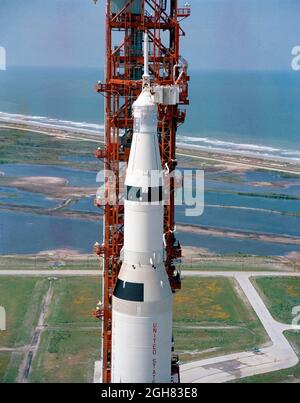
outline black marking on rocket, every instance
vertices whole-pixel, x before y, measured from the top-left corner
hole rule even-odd
[[[126,198],[128,201],[145,203],[149,203],[162,202],[163,200],[163,188],[162,186],[158,187],[149,187],[147,192],[143,192],[143,189],[138,187],[128,186],[127,187],[127,192]]]
[[[122,280],[118,279],[114,292],[113,296],[119,299],[134,302],[144,302],[144,284],[139,284],[135,283],[125,282]]]

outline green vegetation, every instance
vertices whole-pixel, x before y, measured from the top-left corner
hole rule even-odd
[[[281,271],[285,271],[288,269],[285,267],[276,265],[275,260],[268,263],[264,263],[257,259],[257,262],[253,262],[254,259],[239,255],[233,256],[231,255],[230,259],[223,258],[217,261],[213,261],[205,260],[201,262],[199,258],[191,259],[190,265],[187,258],[184,264],[183,270],[208,271],[214,272],[216,271],[233,272],[231,271],[248,272],[263,272],[268,271],[272,272],[280,270]],[[252,261],[250,263],[250,258]]]
[[[83,278],[79,277],[60,279],[53,282],[53,294],[46,321],[46,329],[42,336],[39,350],[34,360],[30,377],[30,382],[91,382],[93,378],[94,362],[100,358],[100,348],[101,344],[100,323],[91,315],[101,294],[101,284],[98,278]],[[24,352],[16,350],[30,344],[33,332],[39,317],[43,298],[46,294],[49,286],[49,279],[15,278],[0,278],[0,306],[3,305],[7,311],[7,332],[0,332],[0,348],[12,348],[14,352],[0,353],[0,382],[11,383],[16,381],[21,363],[24,357]]]
[[[54,274],[56,270],[101,270],[101,260],[93,255],[69,255],[67,253],[59,253],[52,256],[46,255],[30,256],[32,255],[1,256],[0,263],[0,269],[5,270],[49,270],[49,275]],[[292,268],[288,265],[284,265],[279,259],[272,257],[271,258],[249,257],[228,255],[228,256],[205,258],[196,257],[184,260],[183,270],[221,271],[244,271],[261,272],[288,271]]]
[[[50,310],[47,321],[47,324],[52,325],[63,324],[80,325],[80,327],[95,325],[96,327],[100,323],[92,316],[92,312],[95,308],[97,303],[101,298],[101,289],[100,274],[98,278],[83,278],[79,277],[75,278],[69,278],[61,279],[53,283],[53,296]]]
[[[281,179],[299,179],[299,175],[286,172],[287,173],[283,172],[279,172],[278,175],[279,175]],[[264,171],[262,170],[262,172],[266,172]]]
[[[30,383],[93,383],[94,362],[100,359],[100,343],[101,339],[100,326],[98,321],[99,330],[91,330],[73,329],[72,331],[64,330],[46,330],[43,334],[40,346],[39,351],[34,361],[30,378]]]
[[[70,382],[75,383],[92,382],[93,378],[94,362],[100,359],[101,337],[99,321],[93,318],[92,312],[101,294],[101,282],[99,277],[76,277],[58,279],[52,283],[52,298],[46,319],[46,328],[42,335],[39,349],[33,361],[29,381],[41,383],[56,382]],[[182,291],[176,295],[174,310],[174,330],[176,342],[176,350],[180,352],[181,361],[193,360],[249,349],[266,342],[267,337],[254,313],[237,294],[235,281],[224,278],[186,278]],[[27,344],[41,308],[42,297],[46,294],[49,284],[48,279],[10,279],[1,279],[1,289],[2,305],[6,304],[10,312],[14,312],[6,301],[19,301],[14,305],[24,311],[18,313],[20,318],[13,327],[15,336],[10,336],[10,345],[21,347]],[[0,356],[0,375],[4,382],[15,382],[21,361],[24,356],[22,352]],[[7,345],[1,339],[0,347]],[[12,300],[11,295],[18,296]],[[4,296],[2,290],[7,290]]]
[[[92,316],[92,311],[95,307],[98,298],[100,299],[101,290],[99,278],[68,278],[61,279],[53,283],[53,295],[50,310],[47,321],[47,330],[43,333],[39,350],[37,355],[33,363],[32,370],[30,377],[30,382],[39,383],[87,383],[93,381],[94,362],[100,359],[101,336],[100,325],[99,321]]]
[[[264,344],[267,340],[265,332],[253,310],[244,303],[238,295],[235,288],[236,286],[233,280],[222,278],[211,279],[203,278],[189,278],[184,280],[184,285],[182,291],[176,295],[175,299],[174,314],[174,319],[176,346],[180,352],[182,361],[196,359],[218,354],[222,354],[239,351],[242,349],[251,349],[256,346]],[[192,356],[189,352],[193,352]]]
[[[37,256],[24,255],[14,256],[1,256],[0,265],[0,270],[49,270],[49,275],[55,274],[55,270],[100,270],[101,266],[101,263],[99,259],[93,255],[77,255],[79,256],[72,255],[68,256],[67,254],[63,254],[50,256],[43,255]]]
[[[19,373],[19,369],[24,358],[24,353],[22,352],[13,352],[10,357],[10,360],[8,365],[6,369],[5,375],[3,379],[3,383],[16,383],[18,378]]]
[[[10,354],[4,353],[0,353],[0,383],[2,383],[6,372],[7,367],[9,363],[10,358]]]
[[[300,200],[300,198],[297,196],[288,195],[284,194],[275,193],[269,192],[271,193],[254,193],[248,192],[250,193],[244,192],[237,192],[236,194],[240,196],[256,197],[265,198],[275,199],[290,200]]]
[[[238,192],[232,191],[222,190],[222,193],[227,194],[233,195],[250,197],[259,198],[277,199],[286,200],[300,200],[300,197],[298,196],[284,194],[269,192]],[[209,191],[208,189],[208,193],[219,193],[219,190],[214,190],[210,189]]]
[[[300,361],[297,366],[284,370],[257,376],[246,378],[239,380],[234,383],[278,383],[291,382],[300,383]],[[285,333],[285,337],[286,336],[296,352],[300,359],[300,332],[294,332],[290,331]]]
[[[79,157],[91,156],[92,151],[95,147],[94,143],[72,140],[61,140],[47,135],[26,131],[3,129],[1,131],[0,156],[0,163],[20,163],[49,164],[73,166],[78,168],[89,169],[95,169],[95,164],[89,164],[71,163],[60,159],[61,156],[70,156],[75,155]]]
[[[49,270],[49,275],[57,270],[101,270],[101,261],[93,255],[76,255],[65,253],[57,253],[52,256],[46,255],[30,256],[32,255],[1,256],[0,265],[0,269],[5,270]],[[290,268],[284,265],[273,257],[269,259],[262,259],[258,257],[252,257],[234,256],[225,256],[208,259],[201,259],[197,257],[190,259],[185,259],[183,270],[222,271],[255,271],[259,272],[264,271],[286,271]]]
[[[298,306],[300,306],[300,278],[256,278],[254,282],[259,291],[263,294],[263,297],[271,313],[275,319],[283,323],[291,324],[295,316],[293,313],[293,309]]]
[[[211,324],[222,325],[240,325],[251,318],[248,308],[240,299],[236,293],[234,280],[223,278],[185,278],[183,288],[180,293],[176,294],[175,300],[174,315],[175,321],[183,322],[191,324],[196,323],[211,325]]]
[[[175,320],[180,322],[210,324],[234,325],[242,323],[249,318],[248,310],[235,293],[233,280],[220,278],[213,279],[205,278],[185,278],[183,288],[180,293],[176,294],[174,312]]]
[[[0,348],[6,348],[17,349],[29,344],[31,340],[33,330],[37,323],[40,312],[40,307],[44,296],[48,288],[48,279],[24,278],[17,278],[19,279],[0,277],[0,306],[5,307],[7,319],[7,330],[4,332],[0,332]],[[0,353],[0,382],[11,383],[15,382],[17,378],[20,365],[25,353],[21,351],[15,351],[11,353],[6,352]]]
[[[262,345],[263,339],[263,331],[257,328],[257,323],[252,330],[250,325],[248,328],[233,328],[207,329],[203,328],[195,329],[187,327],[179,329],[175,329],[176,351],[180,352],[180,358],[181,362],[186,362],[195,361],[215,356],[223,355],[235,352],[252,350],[256,346]]]
[[[0,333],[0,347],[18,347],[23,346],[30,342],[32,330],[36,324],[38,319],[41,302],[48,286],[48,281],[44,279],[23,278],[25,279],[4,278],[0,277],[0,306],[2,306],[6,309],[7,323],[7,331]]]
[[[209,177],[209,179],[214,181],[226,183],[234,183],[232,184],[241,183],[239,184],[245,183],[241,174],[229,173],[225,173],[221,171],[221,172],[211,174]]]

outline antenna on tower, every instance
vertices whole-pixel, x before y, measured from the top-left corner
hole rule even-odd
[[[148,33],[149,32],[145,31],[144,36],[144,65],[143,84],[143,89],[147,87],[150,87],[150,83],[149,64],[149,40]]]

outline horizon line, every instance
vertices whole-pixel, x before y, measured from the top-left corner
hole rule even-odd
[[[194,72],[192,71],[203,72],[228,72],[239,73],[243,72],[247,73],[254,72],[296,72],[291,69],[293,68],[287,69],[289,68],[276,68],[272,69],[264,68],[252,69],[224,68],[217,68],[189,67],[189,71]],[[30,68],[35,69],[33,68],[40,69],[67,69],[71,70],[72,69],[76,70],[85,69],[98,69],[102,71],[104,70],[104,66],[85,66],[65,65],[67,66],[53,65],[8,65],[6,72],[11,68]]]

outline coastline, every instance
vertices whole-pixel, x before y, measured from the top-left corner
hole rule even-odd
[[[177,150],[177,155],[182,166],[185,162],[189,165],[191,160],[201,161],[220,164],[231,167],[232,170],[241,169],[263,170],[268,171],[279,172],[291,175],[300,176],[300,164],[279,158],[257,157],[243,153],[223,151],[213,150],[201,150],[187,146],[178,145]],[[54,137],[63,140],[74,140],[100,144],[104,145],[104,134],[99,131],[83,130],[78,128],[54,127],[46,124],[40,125],[36,123],[24,122],[15,123],[8,120],[0,119],[0,129],[16,130],[25,131],[29,131]],[[185,161],[187,159],[190,161]]]
[[[183,168],[204,169],[209,174],[213,174],[222,181],[228,179],[228,184],[232,183],[239,187],[239,175],[256,170],[276,172],[281,172],[285,174],[277,187],[283,191],[275,197],[272,192],[273,182],[273,177],[263,178],[261,182],[256,182],[256,178],[248,180],[248,185],[258,189],[258,197],[275,200],[284,199],[297,201],[298,197],[294,195],[288,196],[284,192],[293,178],[295,184],[300,174],[300,165],[267,158],[260,158],[249,156],[217,152],[210,150],[202,150],[179,146],[177,151],[179,167]],[[21,191],[44,195],[47,198],[57,200],[57,204],[53,206],[41,207],[31,205],[29,201],[19,205],[14,204],[8,199],[0,204],[0,212],[10,212],[14,214],[42,216],[88,221],[101,220],[102,211],[96,212],[78,211],[67,207],[87,198],[92,199],[95,195],[97,187],[85,186],[74,186],[69,184],[67,179],[59,178],[55,171],[46,176],[36,175],[32,170],[28,176],[1,176],[1,184],[8,189],[17,189]],[[26,159],[26,163],[33,165],[51,164],[56,165],[60,159],[56,156],[64,153],[65,147],[76,155],[77,151],[84,149],[85,156],[98,146],[103,146],[104,138],[101,130],[87,133],[77,128],[70,129],[26,123],[3,122],[0,117],[0,136],[2,128],[5,139],[9,141],[11,133],[10,148],[14,148],[14,138],[23,138],[23,132],[40,134],[39,138],[48,145],[47,136],[57,139],[55,152],[53,152],[52,158],[43,152],[39,155],[39,140],[33,135],[29,145],[30,152],[26,154],[30,156],[38,150],[38,158]],[[233,240],[239,242],[258,242],[265,245],[272,244],[282,247],[286,245],[291,250],[297,252],[300,245],[298,236],[290,236],[284,232],[280,233],[264,231],[258,232],[250,230],[239,231],[228,226],[212,225],[193,225],[178,221],[177,229],[184,237],[195,236]],[[279,215],[290,217],[299,217],[299,212],[281,210],[275,206],[268,208],[268,206],[238,206],[233,204],[223,206],[218,200],[206,205],[211,208],[222,208],[228,211],[245,211],[271,214],[275,217]],[[73,168],[75,162],[71,159],[59,166]],[[245,189],[243,195],[257,197],[253,190]],[[79,170],[92,169],[88,163],[80,163]],[[203,248],[203,255],[209,256],[213,251]],[[233,190],[233,195],[240,195],[237,190]],[[187,245],[193,245],[189,238]],[[20,161],[13,158],[12,161]],[[26,142],[26,133],[24,137]]]

